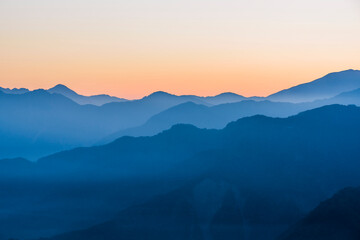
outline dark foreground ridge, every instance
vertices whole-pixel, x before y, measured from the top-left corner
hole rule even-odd
[[[347,188],[337,193],[331,198],[323,202],[295,226],[285,233],[279,240],[356,240],[360,239],[360,188]]]

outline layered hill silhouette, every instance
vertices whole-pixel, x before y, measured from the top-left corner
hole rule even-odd
[[[360,184],[358,170],[360,166],[359,157],[360,107],[333,105],[304,112],[290,118],[273,118],[262,116],[247,117],[231,123],[221,130],[199,129],[190,125],[176,125],[169,130],[152,137],[123,137],[108,145],[88,148],[80,148],[55,154],[41,159],[36,163],[27,163],[22,160],[14,161],[15,167],[11,166],[12,161],[0,162],[0,181],[12,187],[15,196],[31,188],[31,195],[37,199],[22,204],[21,213],[15,211],[6,219],[0,220],[0,231],[8,237],[46,237],[69,230],[84,229],[79,232],[73,232],[58,236],[53,239],[83,239],[78,236],[91,236],[95,239],[115,239],[121,237],[157,236],[164,239],[171,234],[182,236],[191,236],[197,239],[205,238],[209,235],[217,239],[228,234],[244,239],[275,239],[290,226],[296,223],[320,202],[342,188]],[[35,227],[32,222],[34,209],[41,209],[43,201],[47,199],[46,213]],[[15,226],[9,223],[9,218],[17,219],[18,213],[22,216],[23,231],[17,234]],[[104,212],[91,221],[94,209]],[[88,229],[82,225],[80,216],[87,219]],[[11,213],[11,196],[7,196],[10,205],[4,205]],[[62,203],[61,208],[66,211],[59,212],[58,201]],[[55,215],[57,220],[49,221],[49,217]],[[120,213],[116,216],[109,217],[115,211]],[[44,227],[55,230],[46,232]],[[218,207],[206,209],[213,204]],[[161,197],[153,197],[161,192]],[[147,185],[150,179],[154,184]],[[84,199],[93,199],[89,203]],[[108,204],[102,205],[103,200]]]
[[[247,99],[246,97],[233,93],[229,92],[222,93],[218,95],[214,96],[207,96],[205,97],[193,95],[175,95],[167,93],[162,91],[159,91],[149,95],[152,97],[155,98],[163,98],[162,100],[166,101],[168,97],[173,99],[178,98],[183,100],[183,102],[189,101],[201,104],[208,105],[215,105],[227,103],[238,102]],[[81,95],[77,93],[73,90],[62,84],[59,84],[49,89],[37,89],[40,90],[44,90],[50,93],[60,94],[81,105],[91,104],[92,105],[101,106],[108,103],[116,102],[120,102],[131,101],[123,98],[120,98],[103,94],[88,96]],[[11,94],[22,94],[30,92],[30,90],[25,88],[16,88],[12,89],[0,87],[0,91],[4,93]]]
[[[88,96],[81,95],[70,89],[66,86],[61,84],[59,84],[47,90],[43,89],[38,89],[40,90],[44,90],[50,93],[55,93],[60,94],[64,96],[81,105],[83,105],[90,104],[99,106],[103,105],[107,103],[115,102],[119,102],[128,101],[125,99],[110,96],[105,94],[98,95]],[[0,92],[2,92],[8,94],[22,94],[30,92],[30,90],[25,88],[16,88],[12,89],[6,88],[1,88],[0,86]]]
[[[0,240],[45,238],[52,239],[162,239],[244,239],[248,240],[279,239],[308,239],[310,235],[325,240],[331,225],[332,235],[341,239],[356,237],[357,218],[349,212],[357,208],[354,190],[341,192],[328,201],[322,202],[344,187],[360,185],[359,160],[360,108],[355,106],[329,105],[334,104],[359,104],[358,71],[351,70],[328,75],[323,78],[265,98],[247,98],[229,92],[212,97],[188,95],[179,96],[159,91],[138,100],[117,102],[109,96],[95,98],[82,96],[60,84],[51,90],[0,89],[0,136],[0,158],[7,158],[0,161]],[[91,145],[105,140],[112,143],[94,147],[78,147]],[[20,157],[35,159],[44,156],[35,162]],[[126,135],[147,137],[120,137]]]
[[[119,131],[108,136],[98,143],[105,143],[110,142],[122,136],[149,136],[154,135],[169,128],[174,125],[180,123],[193,125],[200,128],[210,128],[219,129],[225,127],[227,123],[242,117],[252,116],[258,114],[273,117],[285,117],[293,115],[303,111],[334,104],[351,105],[355,105],[360,106],[360,89],[342,93],[331,98],[309,102],[299,103],[273,102],[266,100],[244,100],[240,102],[221,104],[214,106],[207,106],[196,104],[189,102],[175,106],[153,116],[144,125]]]
[[[284,117],[296,114],[302,111],[333,104],[342,104],[346,105],[353,104],[360,105],[360,93],[358,89],[347,92],[336,93],[340,91],[329,86],[342,85],[343,89],[351,89],[352,87],[345,85],[357,86],[360,82],[360,76],[359,71],[350,70],[331,74],[323,78],[309,83],[306,88],[302,87],[294,87],[296,90],[284,91],[290,96],[295,96],[303,94],[307,95],[306,89],[312,89],[314,84],[318,89],[323,88],[326,95],[322,94],[318,95],[318,92],[314,92],[311,99],[307,98],[302,99],[303,102],[294,104],[292,99],[287,99],[288,103],[277,98],[278,94],[271,95],[267,98],[257,98],[255,97],[232,103],[220,104],[213,106],[203,106],[194,104],[194,102],[190,102],[175,106],[151,117],[144,125],[124,130],[119,131],[108,136],[98,143],[106,143],[122,136],[148,136],[153,135],[169,128],[173,125],[180,123],[191,124],[201,128],[223,128],[226,124],[239,118],[259,114],[274,117]],[[281,91],[278,96],[284,96]],[[351,83],[347,84],[348,78]]]
[[[1,92],[9,94],[21,94],[29,92],[29,90],[25,88],[14,88],[12,89],[8,88],[4,88],[0,87],[0,92]]]
[[[305,110],[336,103],[345,104],[359,104],[356,89],[330,98],[309,103],[301,103],[295,104],[264,101],[264,98],[252,98],[248,100],[242,96],[231,93],[225,93],[212,97],[202,97],[191,95],[183,95],[179,96],[159,91],[138,100],[129,101],[104,95],[92,96],[82,96],[63,85],[58,85],[48,90],[41,90],[29,91],[25,89],[0,89],[1,98],[0,109],[4,113],[0,118],[0,131],[3,137],[0,143],[0,158],[24,157],[34,159],[52,153],[81,146],[106,143],[124,135],[137,136],[147,136],[156,134],[169,128],[173,125],[181,123],[191,124],[201,128],[222,128],[229,122],[239,118],[257,114],[261,114],[273,117],[284,117],[295,114]],[[313,92],[314,89],[323,89],[327,96],[352,88],[358,83],[358,71],[351,70],[342,72],[330,74],[323,78],[304,85],[313,87],[302,88],[294,87],[295,91],[284,91],[295,97],[304,93],[306,89],[310,88],[314,97],[318,92]],[[325,94],[320,94],[317,98],[323,98]]]
[[[0,158],[23,157],[35,159],[41,156],[66,149],[94,144],[101,139],[119,130],[137,126],[143,124],[152,116],[168,108],[189,101],[186,99],[174,96],[164,97],[162,93],[155,93],[141,99],[132,101],[109,103],[101,106],[89,105],[80,105],[60,94],[52,94],[44,90],[38,90],[20,94],[7,94],[0,91],[0,109],[3,113],[0,118],[0,131],[2,135],[0,142]]]
[[[148,119],[157,114],[172,107],[179,105],[175,110],[170,110],[162,114],[168,119],[164,122],[157,123],[159,127],[153,127],[150,120],[149,128],[132,135],[152,135],[169,128],[173,125],[179,123],[190,123],[202,127],[223,127],[229,122],[243,116],[248,116],[259,113],[264,114],[272,110],[271,116],[282,116],[294,114],[307,108],[293,106],[282,110],[275,107],[286,104],[259,103],[253,102],[244,103],[245,107],[239,108],[235,103],[217,108],[197,112],[196,108],[186,112],[181,105],[190,101],[197,104],[201,104],[201,107],[210,106],[209,103],[204,102],[204,98],[193,96],[177,96],[162,92],[156,92],[139,100],[109,103],[99,106],[89,104],[85,105],[80,105],[61,94],[53,93],[43,90],[37,90],[20,94],[7,94],[0,91],[0,110],[5,113],[0,118],[0,131],[3,137],[0,141],[0,158],[23,157],[34,159],[55,152],[81,146],[87,146],[97,143],[103,139],[113,140],[119,135],[113,133],[143,125]],[[211,123],[206,125],[197,125],[199,121]],[[264,106],[269,104],[269,110]],[[212,116],[207,119],[207,114]],[[188,117],[188,122],[183,120]],[[215,114],[219,115],[214,119]]]
[[[321,138],[324,144],[330,142],[340,142],[339,136],[343,136],[348,139],[352,139],[355,141],[347,146],[339,145],[347,148],[354,146],[356,140],[354,134],[346,135],[347,131],[356,131],[358,127],[354,125],[356,124],[356,119],[360,119],[359,108],[354,106],[332,105],[304,112],[293,117],[285,118],[271,118],[260,115],[241,119],[235,122],[229,124],[222,130],[210,130],[197,128],[191,125],[176,125],[169,130],[152,137],[142,137],[138,138],[128,137],[121,138],[110,144],[102,146],[90,148],[80,148],[55,154],[38,160],[38,165],[47,164],[53,165],[57,163],[70,166],[76,161],[76,165],[83,161],[84,167],[90,165],[98,167],[104,164],[120,164],[122,171],[127,174],[145,174],[149,171],[147,163],[152,166],[151,174],[156,174],[156,171],[166,170],[167,165],[171,166],[179,160],[189,157],[197,153],[213,149],[233,148],[236,143],[236,151],[241,152],[245,146],[241,146],[242,140],[247,145],[251,143],[255,145],[270,144],[277,144],[275,150],[281,145],[288,152],[295,153],[297,148],[302,146],[310,135],[314,135],[314,131],[321,133],[323,135],[314,137],[311,141],[315,141],[316,137]],[[322,133],[322,129],[332,124],[335,129],[329,133],[337,132],[337,138],[323,139],[327,133]],[[123,159],[124,153],[126,157],[133,159],[129,162],[124,160],[118,161],[115,159]],[[300,142],[298,146],[294,145],[287,146],[292,141]],[[283,139],[289,138],[289,142],[282,143],[281,134],[283,134]],[[316,150],[320,150],[324,145],[319,144]],[[129,164],[129,168],[125,167],[122,161]],[[296,131],[301,128],[303,133]],[[169,157],[173,161],[167,161]],[[143,161],[140,163],[134,164],[138,161]],[[328,122],[323,122],[325,118]],[[344,124],[348,120],[348,125]],[[94,161],[96,161],[92,164],[88,164]],[[142,156],[146,153],[146,157]]]
[[[222,104],[229,103],[239,102],[248,99],[245,97],[234,93],[226,92],[228,93],[224,93],[214,96],[207,96],[205,97],[193,95],[176,95],[161,91],[157,91],[144,98],[145,99],[150,97],[151,98],[155,100],[155,99],[159,101],[167,101],[188,102],[194,102],[192,103],[203,105],[210,106]]]
[[[55,93],[60,94],[68,98],[81,105],[91,104],[94,105],[99,106],[103,105],[107,103],[116,102],[123,102],[128,100],[121,98],[114,97],[105,94],[89,96],[85,96],[81,95],[70,89],[64,85],[60,84],[59,84],[55,86],[54,87],[47,90],[50,93]]]
[[[153,158],[152,150],[137,148],[137,152],[147,152],[148,159],[152,159],[150,166],[130,156],[137,170],[128,167],[126,172],[142,172],[141,176],[147,175],[140,166],[144,164],[151,174],[162,172],[167,165],[169,170],[167,178],[176,176],[185,179],[200,179],[176,190],[138,206],[127,208],[111,221],[84,230],[57,236],[52,239],[114,239],[119,238],[132,239],[166,239],[170,236],[175,235],[182,239],[218,239],[222,239],[226,236],[235,239],[275,239],[289,224],[293,223],[313,207],[321,200],[335,191],[345,186],[359,183],[360,179],[355,170],[360,164],[356,159],[360,152],[355,145],[359,144],[349,132],[360,132],[356,123],[360,118],[360,109],[355,107],[329,106],[310,111],[285,119],[276,119],[259,116],[242,119],[227,126],[224,130],[207,132],[188,126],[178,126],[156,137],[167,137],[161,144],[152,145],[152,149],[168,142],[166,147],[172,149],[174,136],[181,136],[181,143],[186,142],[184,136],[188,135],[189,146],[203,146],[202,151],[188,161],[178,164],[178,160],[170,158],[176,154],[169,154],[169,158]],[[72,161],[68,152],[42,161],[51,161],[51,165],[60,159]],[[76,153],[78,157],[85,153],[86,149]],[[90,155],[84,155],[80,158],[89,159]],[[145,142],[153,138],[140,138]],[[182,152],[190,151],[181,146]],[[108,159],[102,154],[99,159]],[[171,165],[175,164],[176,168],[171,170]],[[118,160],[127,162],[125,157]],[[203,137],[194,139],[194,135]],[[128,144],[125,149],[132,149]],[[347,172],[345,177],[341,172]],[[115,158],[109,162],[116,162]],[[121,146],[126,145],[122,141]]]
[[[207,106],[188,102],[177,105],[151,117],[145,124],[141,126],[120,131],[110,135],[103,139],[100,143],[105,143],[110,142],[122,136],[151,136],[168,129],[172,126],[180,123],[183,124],[190,124],[200,128],[218,129],[223,128],[230,122],[243,117],[258,115],[263,115],[273,117],[287,117],[296,114],[305,110],[312,109],[326,104],[322,102],[297,104],[289,103],[262,101],[245,100],[240,102],[216,105],[217,106]]]
[[[265,100],[287,102],[305,102],[329,98],[333,97],[341,93],[351,91],[360,88],[360,71],[351,69],[345,71],[330,73],[323,77],[313,81],[295,86],[288,89],[285,89],[270,95],[267,97],[251,97],[247,98],[243,96],[230,92],[226,92],[215,96],[209,96],[205,97],[192,95],[183,95],[177,96],[160,91],[155,93],[158,97],[159,95],[178,97],[197,103],[212,105],[214,105],[237,102],[244,100]],[[81,105],[90,104],[100,106],[107,103],[128,101],[126,99],[115,97],[104,94],[89,96],[80,95],[63,84],[59,84],[45,91],[52,93],[56,93],[61,94],[66,97]],[[21,94],[29,92],[29,90],[25,88],[16,88],[12,89],[0,87],[0,91],[9,94]]]
[[[323,100],[317,102],[329,104],[332,103],[336,103],[345,105],[350,104],[360,105],[360,88],[352,91],[346,92],[344,92],[332,98]]]
[[[311,212],[301,221],[294,227],[293,227],[282,236],[279,240],[339,240],[337,239],[346,240],[355,240],[360,239],[360,188],[347,188],[338,192],[331,198],[323,202]]]
[[[222,93],[218,95],[214,96],[202,97],[200,98],[205,102],[212,105],[216,105],[230,103],[238,102],[248,99],[245,97],[234,93],[228,92],[224,93]]]
[[[271,101],[294,102],[304,102],[317,100],[322,99],[330,98],[335,96],[341,93],[351,91],[360,88],[360,70],[348,70],[346,71],[331,73],[321,78],[311,82],[298,85],[278,92],[271,95],[266,98]]]

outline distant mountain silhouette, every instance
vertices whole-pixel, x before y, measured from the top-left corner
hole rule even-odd
[[[301,84],[290,88],[282,90],[267,97],[245,97],[231,92],[227,92],[214,96],[207,96],[205,97],[193,95],[180,95],[178,96],[161,91],[155,92],[143,98],[161,99],[165,100],[171,98],[178,98],[183,99],[183,102],[191,101],[198,104],[209,105],[209,106],[237,102],[245,100],[253,100],[258,101],[265,100],[287,102],[305,102],[329,98],[333,97],[341,93],[351,91],[360,88],[360,70],[350,70],[331,73],[321,78],[308,83]],[[59,84],[47,90],[51,93],[56,93],[61,94],[82,105],[89,104],[100,106],[107,103],[128,101],[126,99],[114,97],[105,94],[90,96],[84,96],[79,94],[62,84]],[[24,88],[17,89],[1,88],[0,86],[0,91],[10,94],[22,94],[30,91]]]
[[[0,142],[0,158],[26,157],[34,159],[55,152],[75,147],[91,145],[117,131],[141,125],[145,123],[150,117],[164,110],[174,106],[188,101],[189,98],[173,96],[160,96],[156,93],[139,100],[120,102],[113,102],[100,106],[88,105],[80,105],[61,94],[52,94],[45,90],[36,90],[22,94],[7,94],[0,91],[0,111],[4,113],[0,117],[0,132],[2,135]],[[199,100],[195,99],[194,101],[203,102]]]
[[[3,139],[0,143],[0,158],[9,157],[27,157],[32,159],[54,152],[80,146],[86,146],[97,143],[107,143],[123,135],[140,136],[154,135],[179,123],[187,123],[203,128],[222,128],[229,122],[239,118],[259,114],[275,117],[285,117],[309,109],[331,104],[359,104],[357,91],[342,93],[334,97],[309,103],[303,103],[299,105],[280,104],[261,101],[263,98],[252,98],[258,102],[247,100],[242,96],[231,93],[225,93],[212,97],[201,97],[190,95],[177,96],[163,92],[156,92],[138,100],[105,104],[98,108],[91,106],[77,106],[72,102],[42,93],[43,99],[39,102],[31,100],[43,90],[29,92],[27,89],[1,89],[3,104],[0,104],[0,110],[8,114],[0,116],[0,130],[3,134]],[[351,88],[359,82],[357,78],[359,71],[349,70],[343,72],[330,74],[323,78],[310,83],[298,86],[280,93],[295,97],[304,90],[314,95],[323,94],[321,88],[333,94],[342,90]],[[58,93],[78,103],[90,105],[100,105],[109,101],[117,100],[104,95],[86,97],[80,95],[63,85],[58,85],[46,91],[50,93]],[[190,102],[209,107],[196,106],[190,103],[183,106],[174,106]],[[28,122],[22,121],[22,117],[30,117]],[[44,102],[51,102],[51,107]],[[270,99],[279,95],[275,94]],[[222,104],[225,102],[233,103]]]
[[[262,116],[247,117],[231,123],[221,130],[199,129],[190,125],[178,125],[153,137],[124,137],[104,146],[76,149],[59,153],[40,159],[37,163],[24,165],[22,172],[12,171],[8,160],[4,166],[0,164],[0,182],[12,189],[12,195],[4,195],[3,205],[11,215],[0,221],[0,231],[4,236],[28,238],[44,237],[77,229],[86,229],[77,233],[69,233],[69,239],[80,239],[76,236],[91,236],[95,239],[108,240],[115,236],[157,236],[161,239],[173,233],[183,236],[205,237],[209,234],[217,239],[230,233],[250,240],[275,239],[291,225],[295,224],[321,201],[345,186],[360,185],[360,178],[358,171],[360,164],[359,160],[360,108],[353,106],[332,105],[304,112],[290,118],[273,118]],[[33,209],[44,209],[43,202],[47,203],[45,215],[37,218],[39,225],[33,225]],[[12,203],[20,195],[25,200],[21,202],[21,214]],[[21,216],[22,232],[16,231],[19,221],[8,221]],[[100,226],[95,225],[107,219],[114,219]],[[185,194],[172,194],[185,188]],[[161,223],[165,228],[151,228]],[[151,198],[159,193],[165,197]],[[53,230],[46,233],[44,227]],[[84,218],[88,226],[83,226]],[[25,201],[31,196],[32,201]],[[92,224],[96,227],[88,229]]]
[[[331,73],[321,78],[311,82],[298,85],[291,88],[280,91],[269,96],[266,98],[272,101],[293,102],[304,102],[311,101],[333,97],[343,92],[354,90],[360,88],[360,70],[348,70],[340,72]]]
[[[1,134],[0,145],[0,158],[9,157],[31,157],[45,155],[55,151],[61,150],[65,148],[74,146],[71,141],[65,142],[66,135],[71,134],[76,129],[71,129],[72,127],[76,128],[77,122],[75,118],[73,123],[69,124],[73,111],[78,111],[78,105],[67,98],[61,95],[56,94],[52,95],[43,90],[38,90],[21,94],[10,94],[0,93],[0,111],[4,113],[0,117],[0,130]],[[83,137],[88,137],[85,133]]]
[[[0,132],[2,135],[0,142],[0,158],[7,158],[22,157],[34,159],[55,152],[81,146],[89,146],[116,132],[144,124],[149,118],[158,113],[174,106],[190,101],[200,104],[212,105],[202,100],[208,99],[195,96],[179,96],[173,95],[163,92],[157,92],[138,100],[108,103],[101,106],[93,106],[101,102],[91,102],[95,99],[100,99],[102,96],[95,96],[87,97],[79,95],[62,84],[55,87],[48,90],[40,90],[30,91],[23,94],[8,94],[0,91],[0,111],[7,113],[0,116]],[[87,105],[80,105],[75,102],[79,102]]]
[[[219,104],[215,106],[207,105],[207,107],[203,106],[197,106],[192,103],[185,103],[166,110],[150,118],[144,125],[133,128],[118,131],[108,136],[99,142],[102,144],[107,143],[121,136],[148,136],[156,134],[171,127],[173,125],[181,123],[191,124],[201,128],[223,128],[228,122],[233,121],[239,118],[259,114],[274,117],[284,117],[296,114],[304,110],[308,110],[327,105],[336,104],[350,105],[353,104],[360,105],[360,88],[347,92],[343,92],[333,97],[323,99],[314,101],[298,103],[285,103],[281,104],[275,100],[271,102],[265,98],[253,97],[229,104]],[[333,85],[341,76],[355,73],[355,76],[359,71],[350,70],[348,71],[331,74],[319,80],[321,84],[328,84]],[[201,101],[207,101],[204,97]],[[318,82],[314,80],[311,84]],[[359,78],[355,82],[360,82]],[[206,105],[201,102],[199,104]],[[267,98],[272,100],[272,97]]]
[[[218,95],[214,96],[205,97],[201,98],[206,102],[213,105],[216,105],[230,103],[238,102],[248,99],[245,97],[234,93],[228,92],[224,93],[222,93]]]
[[[146,101],[153,102],[157,104],[164,104],[168,105],[170,103],[174,106],[182,103],[189,102],[193,102],[197,104],[208,105],[212,105],[202,100],[202,98],[194,95],[176,95],[161,91],[156,91],[158,92],[151,93],[150,95],[146,96],[141,99],[142,101]]]
[[[107,95],[103,94],[99,95],[87,96],[80,95],[75,92],[64,85],[60,84],[59,84],[54,87],[47,90],[48,92],[60,94],[68,98],[81,105],[90,104],[99,106],[103,105],[107,103],[116,102],[122,102],[127,101],[126,99],[114,97]]]
[[[230,122],[238,119],[242,117],[246,117],[259,114],[274,117],[286,117],[297,114],[302,111],[322,106],[322,104],[315,104],[309,103],[299,104],[263,101],[244,100],[239,102],[224,104],[213,106],[207,106],[196,104],[192,102],[184,103],[173,107],[153,116],[142,126],[123,130],[110,135],[101,141],[101,143],[105,143],[110,142],[122,136],[149,136],[154,135],[169,128],[174,125],[179,123],[186,124],[191,124],[200,128],[213,128],[218,129],[223,128]]]
[[[170,94],[162,91],[158,91],[144,97],[143,99],[149,98],[153,100],[162,101],[166,101],[170,99],[178,99],[177,101],[185,102],[190,101],[198,104],[209,105],[216,105],[220,104],[237,102],[248,99],[247,98],[237,94],[229,92],[224,93],[214,96],[208,96],[204,97],[193,95],[176,95]],[[38,89],[41,90],[45,90],[51,93],[55,93],[60,94],[81,105],[91,104],[93,105],[100,106],[108,103],[117,102],[121,102],[128,101],[127,99],[115,97],[104,94],[89,96],[84,96],[77,93],[63,84],[59,84],[49,89]],[[0,87],[0,91],[9,94],[21,94],[25,93],[30,92],[27,88],[16,88],[12,89]]]
[[[4,93],[11,94],[22,94],[28,92],[29,92],[29,90],[25,88],[14,88],[12,89],[8,88],[4,88],[0,87],[0,91]]]
[[[155,92],[144,98],[151,98],[152,100],[163,101],[175,100],[177,101],[181,100],[183,102],[192,102],[196,104],[199,104],[209,106],[217,105],[221,104],[239,102],[247,99],[247,98],[237,94],[228,92],[227,93],[223,93],[215,96],[208,96],[204,97],[193,95],[174,95],[166,92],[160,91],[156,92]]]
[[[123,137],[109,144],[101,146],[88,148],[79,148],[54,154],[40,159],[35,166],[44,167],[57,165],[72,168],[74,163],[83,165],[83,171],[95,171],[97,175],[103,165],[105,177],[108,170],[128,175],[138,175],[143,176],[147,174],[153,175],[160,171],[166,171],[174,166],[178,162],[202,152],[217,149],[227,149],[238,154],[246,154],[250,150],[243,152],[243,150],[251,146],[258,150],[267,152],[268,148],[274,151],[274,154],[278,154],[277,150],[290,155],[298,154],[313,142],[317,142],[316,152],[312,154],[311,158],[317,157],[317,162],[326,155],[317,156],[316,153],[329,155],[328,148],[333,143],[337,154],[329,157],[333,158],[337,155],[342,155],[342,162],[346,158],[353,159],[360,151],[356,145],[358,141],[355,133],[360,130],[358,123],[360,119],[360,107],[351,106],[331,105],[303,112],[295,116],[287,118],[272,118],[258,115],[258,116],[243,118],[229,124],[223,130],[214,130],[200,129],[190,125],[175,125],[170,129],[152,137]],[[306,151],[313,151],[312,147]],[[108,168],[109,164],[115,168]],[[128,157],[132,161],[126,161]],[[62,168],[53,169],[57,171]],[[305,150],[302,154],[307,154]]]
[[[360,239],[360,188],[347,188],[337,193],[331,198],[323,202],[294,227],[292,228],[279,239],[282,240],[356,240]]]
[[[354,104],[359,106],[360,104],[360,88],[355,90],[347,92],[344,92],[332,98],[325,100],[323,100],[327,103],[335,103],[347,105],[348,104]]]

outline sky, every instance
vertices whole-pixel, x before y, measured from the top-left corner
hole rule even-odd
[[[161,90],[175,94],[193,94],[205,96],[231,91],[246,96],[265,96],[282,89],[321,77],[327,73],[349,69],[360,69],[360,0],[354,0],[148,0],[0,0],[0,86],[12,88],[26,87],[30,89],[49,88],[59,83],[66,85],[79,93],[87,95],[103,93],[131,99],[141,97],[155,91]]]

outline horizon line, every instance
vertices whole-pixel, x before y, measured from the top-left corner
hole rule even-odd
[[[328,73],[319,78],[309,81],[297,84],[298,85],[289,86],[291,87],[281,89],[274,92],[265,96],[260,96],[254,95],[250,96],[246,96],[246,94],[241,94],[236,92],[230,91],[226,91],[213,95],[208,95],[186,94],[174,94],[169,91],[159,90],[154,91],[144,95],[142,97],[136,98],[127,98],[111,94],[105,93],[92,94],[88,95],[89,94],[83,94],[65,84],[60,83],[56,84],[52,87],[48,88],[35,88],[15,87],[13,88],[0,86],[0,88],[11,90],[20,90],[22,89],[30,91],[43,90],[47,91],[47,90],[60,86],[66,87],[68,89],[75,92],[76,94],[81,95],[87,97],[103,95],[106,95],[111,97],[115,97],[121,99],[133,101],[131,100],[139,100],[149,96],[156,93],[163,93],[175,96],[193,96],[205,98],[208,97],[215,97],[224,94],[235,94],[242,97],[249,98],[266,98],[274,94],[291,88],[297,86],[304,84],[310,83],[317,80],[322,78],[330,74],[351,71],[360,71],[360,70],[356,69],[351,69],[350,67],[350,69]]]

